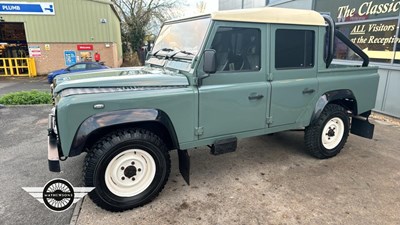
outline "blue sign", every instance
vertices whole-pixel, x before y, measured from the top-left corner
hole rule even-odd
[[[65,64],[67,67],[72,65],[76,64],[76,55],[75,51],[64,51],[64,54]]]
[[[49,2],[0,2],[0,14],[22,14],[43,15],[55,15],[54,4],[55,3]]]

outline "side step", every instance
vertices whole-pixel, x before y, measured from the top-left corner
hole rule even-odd
[[[212,149],[210,150],[211,154],[216,155],[218,155],[235,151],[237,147],[237,139],[236,137],[232,137],[232,138],[223,139],[215,141],[213,145],[209,147]]]

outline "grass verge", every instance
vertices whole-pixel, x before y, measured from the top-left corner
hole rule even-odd
[[[51,104],[52,102],[51,94],[47,92],[33,90],[31,91],[26,91],[14,92],[6,94],[0,97],[0,104],[9,105],[24,105],[45,104]]]

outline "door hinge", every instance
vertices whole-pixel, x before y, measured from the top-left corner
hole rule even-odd
[[[267,125],[272,124],[273,120],[272,122],[272,117],[266,117],[266,124],[269,124]]]
[[[273,74],[272,73],[268,73],[267,77],[267,81],[273,81]]]
[[[196,136],[200,136],[204,134],[204,128],[202,127],[195,127],[195,134]]]

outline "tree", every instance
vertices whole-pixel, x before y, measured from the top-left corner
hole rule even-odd
[[[111,0],[115,6],[122,21],[121,27],[122,31],[122,39],[124,52],[138,52],[142,46],[145,40],[146,34],[153,24],[160,24],[173,16],[175,8],[181,4],[181,0]]]

